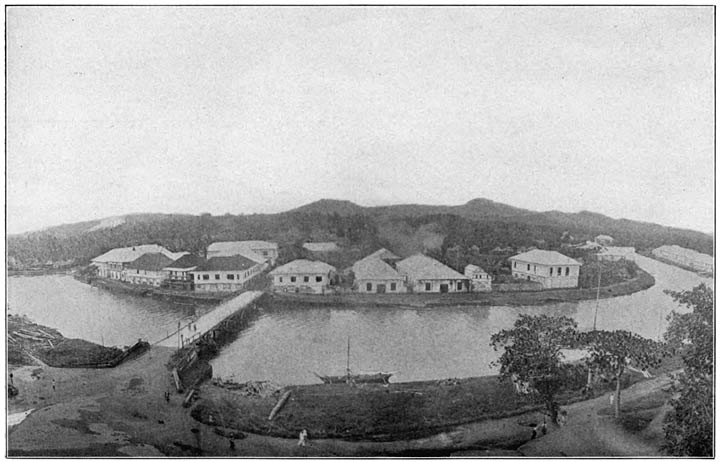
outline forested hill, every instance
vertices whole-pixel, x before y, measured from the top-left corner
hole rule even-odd
[[[474,252],[489,253],[498,248],[518,249],[531,246],[556,250],[564,243],[581,243],[603,233],[614,237],[616,245],[634,246],[639,249],[650,249],[666,244],[675,244],[713,255],[713,239],[710,235],[699,232],[622,219],[614,219],[595,213],[534,212],[483,199],[476,199],[460,206],[410,205],[396,205],[377,207],[363,207],[348,201],[339,201],[324,199],[284,213],[268,214],[212,216],[208,214],[199,215],[139,214],[60,226],[23,234],[7,236],[7,247],[10,267],[26,267],[51,263],[82,264],[112,248],[156,242],[174,251],[185,250],[200,254],[213,241],[259,239],[277,241],[288,259],[306,240],[333,240],[361,255],[385,246],[404,256],[419,251],[429,251],[437,257],[447,261],[449,248],[456,252],[474,248]]]

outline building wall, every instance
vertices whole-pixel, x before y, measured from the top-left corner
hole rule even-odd
[[[420,279],[418,280],[413,280],[409,281],[409,285],[414,293],[440,293],[441,285],[446,284],[448,285],[448,293],[467,292],[467,279],[437,280],[438,279],[429,280],[424,280]]]
[[[492,290],[492,279],[490,275],[484,272],[466,271],[465,276],[469,278],[471,286],[472,291],[477,292],[486,292]]]
[[[385,285],[385,293],[405,293],[407,290],[403,279],[395,279],[391,280],[387,279],[359,279],[354,282],[358,293],[378,293],[378,285]],[[395,285],[393,290],[393,284]]]
[[[222,271],[192,271],[195,292],[227,292],[241,290],[246,282],[261,273],[264,264],[257,264],[251,268],[244,270]]]
[[[291,274],[273,275],[273,290],[281,292],[296,292],[321,294],[326,293],[330,283],[330,274],[318,273],[298,273],[296,274]]]
[[[125,269],[123,272],[122,280],[131,284],[148,285],[159,287],[163,281],[168,278],[168,271],[155,271],[132,269]]]
[[[541,283],[545,289],[556,288],[572,288],[578,286],[579,271],[580,265],[547,265],[518,260],[510,258],[510,263],[513,277],[524,279]],[[558,270],[562,274],[558,276]]]

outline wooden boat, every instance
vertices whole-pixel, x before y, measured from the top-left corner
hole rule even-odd
[[[325,376],[315,373],[316,376],[326,384],[353,383],[377,383],[388,384],[390,377],[394,374],[390,373],[378,372],[379,373],[367,374],[350,374],[339,376]]]
[[[391,372],[381,372],[362,374],[353,374],[349,366],[350,358],[350,339],[348,338],[347,356],[346,375],[331,376],[318,374],[316,372],[312,372],[323,382],[327,384],[337,384],[346,383],[350,384],[367,383],[375,383],[388,384],[390,377],[394,374]]]

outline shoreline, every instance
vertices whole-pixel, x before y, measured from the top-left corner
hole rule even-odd
[[[598,293],[597,288],[575,288],[571,289],[553,289],[538,291],[498,292],[481,292],[446,294],[338,294],[323,295],[309,294],[296,294],[267,292],[273,303],[290,305],[351,307],[356,306],[384,307],[393,306],[426,307],[459,306],[539,306],[556,303],[594,300]],[[638,275],[632,279],[608,286],[601,286],[599,294],[601,298],[611,298],[629,295],[651,288],[655,285],[655,278],[644,270],[638,268]]]
[[[713,274],[705,271],[699,270],[690,266],[683,265],[674,261],[657,256],[651,253],[653,252],[642,251],[637,253],[643,256],[665,264],[682,269],[687,271],[692,272],[700,276],[712,279],[714,276]]]

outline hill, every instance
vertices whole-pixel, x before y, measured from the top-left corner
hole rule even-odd
[[[667,244],[675,244],[709,254],[713,254],[713,237],[700,232],[623,219],[615,219],[592,212],[567,213],[558,211],[538,212],[514,207],[485,199],[474,199],[465,204],[453,206],[410,204],[373,207],[364,207],[349,201],[324,199],[278,214],[226,215],[137,214],[58,226],[39,231],[7,236],[8,262],[10,267],[19,268],[57,263],[84,264],[94,257],[112,248],[148,243],[160,244],[174,251],[185,250],[201,254],[210,242],[228,240],[263,239],[277,241],[281,246],[281,259],[288,259],[302,255],[301,244],[309,240],[333,240],[352,252],[332,263],[344,267],[352,257],[364,255],[384,246],[403,256],[422,250],[457,267],[463,263],[458,255],[476,254],[479,258],[503,247],[507,253],[529,246],[556,250],[564,243],[582,242],[601,234],[608,234],[615,238],[616,245],[634,246],[639,249],[650,249]]]

